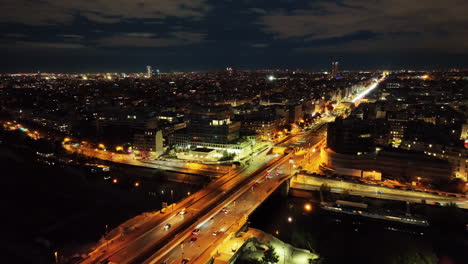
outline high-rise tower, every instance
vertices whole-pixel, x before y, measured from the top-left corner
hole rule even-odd
[[[338,75],[338,63],[337,61],[333,61],[332,63],[332,67],[331,74],[332,79],[335,79]]]
[[[151,78],[152,76],[152,67],[150,66],[146,66],[147,73],[146,76],[147,78]]]

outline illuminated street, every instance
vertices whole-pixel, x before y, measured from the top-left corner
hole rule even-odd
[[[264,159],[272,159],[273,155],[266,157],[259,156],[246,170],[233,173],[240,176],[230,176],[232,180],[228,180],[224,183],[218,184],[225,176],[212,183],[213,187],[208,187],[198,193],[192,195],[183,201],[173,209],[169,206],[167,215],[163,218],[157,217],[151,222],[145,223],[146,228],[142,227],[144,232],[140,231],[126,238],[124,243],[116,243],[110,246],[106,245],[106,250],[81,263],[91,263],[96,257],[101,260],[107,258],[116,263],[133,263],[142,261],[150,256],[151,252],[161,247],[160,243],[172,237],[165,246],[158,250],[147,262],[152,264],[162,260],[168,263],[178,263],[184,258],[195,260],[199,258],[209,259],[220,242],[237,232],[256,207],[290,175],[297,171],[298,167],[316,162],[325,136],[324,123],[318,121],[316,126],[308,132],[301,132],[293,135],[285,141],[280,143],[278,147],[293,149],[291,154],[281,158],[279,168],[267,166],[251,175],[249,181],[226,198],[224,194],[232,189],[236,189],[238,182],[261,165],[265,163]],[[121,156],[116,156],[112,153],[80,147],[80,153],[124,163],[143,164],[143,162]],[[206,211],[213,203],[221,198],[226,200],[210,211]],[[203,230],[196,236],[196,240],[191,242],[192,230],[197,228]],[[183,215],[179,213],[182,208],[186,208],[187,213]],[[272,179],[266,180],[267,171]],[[228,213],[222,212],[222,208],[226,209]],[[145,166],[152,166],[146,162]],[[263,156],[268,151],[263,151]],[[168,229],[163,227],[169,225]],[[217,183],[219,187],[214,187]],[[177,230],[175,234],[173,230]]]
[[[323,179],[303,175],[299,175],[294,177],[291,183],[291,188],[294,188],[304,190],[319,190],[322,184],[326,184],[331,187],[331,192],[341,193],[345,190],[349,192],[352,195],[362,196],[383,199],[405,201],[416,203],[421,203],[423,199],[427,203],[439,203],[444,205],[450,203],[455,203],[458,207],[468,209],[468,199],[455,197],[436,195],[422,192],[410,191],[406,191],[384,187],[378,186],[373,186],[335,180]]]
[[[165,248],[155,253],[151,259],[144,263],[155,263],[167,261],[169,263],[179,263],[184,257],[190,260],[194,263],[205,263],[210,258],[222,241],[236,233],[245,222],[248,217],[264,200],[273,191],[281,184],[287,175],[288,167],[287,159],[284,159],[281,166],[275,169],[279,175],[274,175],[270,180],[265,179],[266,170],[263,171],[241,190],[239,191],[240,195],[235,195],[236,198],[231,198],[227,201],[198,221],[192,227],[201,229],[198,239],[194,243],[187,242],[192,232],[189,228],[185,233],[180,234],[172,250],[165,250]],[[227,208],[227,213],[222,212],[219,208]],[[258,182],[258,185],[254,187],[254,182]],[[183,241],[183,246],[180,245],[179,241]],[[214,237],[213,232],[218,232]]]
[[[453,264],[468,263],[468,21],[468,1],[455,0],[441,1],[368,0],[312,1],[116,0],[74,1],[44,0],[4,0],[0,9],[1,46],[0,81],[0,167],[4,197],[0,210],[5,213],[3,259],[15,264],[341,264],[345,263],[374,264]]]
[[[157,245],[159,241],[174,235],[173,230],[190,222],[199,217],[207,207],[223,198],[228,191],[234,188],[250,174],[258,168],[276,160],[274,155],[266,156],[264,151],[257,160],[247,168],[240,171],[235,171],[231,174],[227,174],[212,183],[202,190],[191,195],[176,205],[166,208],[166,214],[162,215],[157,212],[151,216],[154,220],[145,222],[144,225],[139,226],[137,231],[129,235],[125,235],[125,240],[115,242],[109,246],[106,242],[101,246],[98,252],[91,254],[93,256],[81,263],[94,263],[98,259],[104,259],[111,255],[111,259],[116,259],[125,263],[129,261]],[[187,212],[184,216],[178,213],[185,207]],[[162,227],[169,223],[171,227],[168,231]]]

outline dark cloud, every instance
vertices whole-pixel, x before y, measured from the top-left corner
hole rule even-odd
[[[115,23],[120,22],[126,19],[137,18],[153,18],[151,19],[170,17],[202,17],[209,8],[205,0],[110,0],[94,0],[90,1],[62,0],[3,0],[0,12],[0,21],[14,23],[19,23],[37,25],[64,24],[71,23],[78,15],[82,15],[90,20],[101,23]]]
[[[53,50],[58,49],[63,50],[78,49],[82,49],[86,48],[84,45],[77,43],[52,42],[48,42],[28,41],[15,41],[17,42],[6,43],[2,44],[3,48],[8,48],[6,49],[12,48],[12,44],[14,45],[13,48],[17,50],[23,50],[25,49],[37,51],[35,50]]]
[[[132,32],[130,33],[126,33],[123,35],[130,37],[134,37],[149,38],[154,37],[157,35],[153,33],[139,32]]]
[[[302,1],[286,0],[233,0],[229,1],[209,0],[2,0],[0,11],[0,54],[6,63],[0,66],[1,71],[9,70],[11,65],[26,65],[34,60],[34,65],[61,63],[56,68],[78,67],[73,62],[79,60],[82,64],[112,66],[117,63],[102,64],[116,59],[123,69],[127,65],[148,65],[152,59],[162,68],[179,69],[223,68],[227,66],[256,68],[275,67],[296,67],[313,68],[329,64],[330,58],[339,54],[345,60],[350,60],[342,66],[376,65],[376,60],[383,59],[383,65],[411,65],[405,60],[425,61],[428,53],[441,62],[448,63],[448,57],[455,61],[468,62],[468,1],[464,0],[306,0]]]
[[[167,36],[163,37],[159,37],[155,34],[151,33],[144,33],[138,32],[130,33],[118,34],[108,37],[98,39],[97,42],[98,46],[111,47],[161,47],[176,46],[187,45],[201,42],[204,38],[204,34],[199,33],[187,32],[181,32],[174,32]]]
[[[270,45],[262,43],[259,43],[251,45],[252,47],[257,48],[265,48],[269,46]]]
[[[359,0],[345,0],[338,2],[319,0],[310,3],[309,9],[285,10],[278,10],[263,16],[259,20],[265,31],[274,34],[277,38],[284,39],[298,37],[308,41],[320,40],[344,37],[357,32],[367,31],[378,34],[379,38],[362,41],[354,41],[333,45],[334,50],[363,51],[369,50],[380,51],[388,48],[388,51],[393,51],[397,48],[415,51],[420,47],[423,52],[428,49],[443,51],[450,47],[459,50],[468,49],[468,30],[466,26],[468,22],[468,1],[458,0],[439,1],[435,0],[416,1],[398,0],[377,0],[373,1]],[[332,50],[332,47],[313,47],[308,50]],[[444,35],[447,40],[440,39],[440,34]],[[459,38],[458,42],[449,41]],[[395,38],[395,34],[400,35]]]
[[[6,33],[2,35],[7,38],[24,38],[28,36],[26,34],[14,33]]]
[[[58,34],[57,36],[62,38],[69,39],[75,39],[77,40],[82,39],[85,37],[81,35],[71,34]]]

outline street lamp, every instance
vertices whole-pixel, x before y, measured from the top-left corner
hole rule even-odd
[[[174,207],[173,198],[173,191],[171,188],[171,206],[172,210],[170,211],[173,211],[173,205]]]
[[[290,224],[293,220],[292,217],[288,217],[287,219]]]
[[[58,260],[58,253],[56,250],[54,253],[55,263],[59,263]]]
[[[285,244],[283,244],[282,248],[283,246],[283,263],[286,263],[286,255]]]
[[[184,242],[181,242],[180,247],[181,247],[181,251],[182,259],[184,258],[184,250],[183,252],[184,246]]]

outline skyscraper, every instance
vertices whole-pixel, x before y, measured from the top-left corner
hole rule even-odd
[[[333,61],[332,64],[331,78],[332,77],[334,80],[338,75],[338,63],[337,61]]]
[[[152,67],[151,66],[148,66],[146,67],[147,71],[147,76],[146,74],[147,78],[151,78],[152,76]]]

